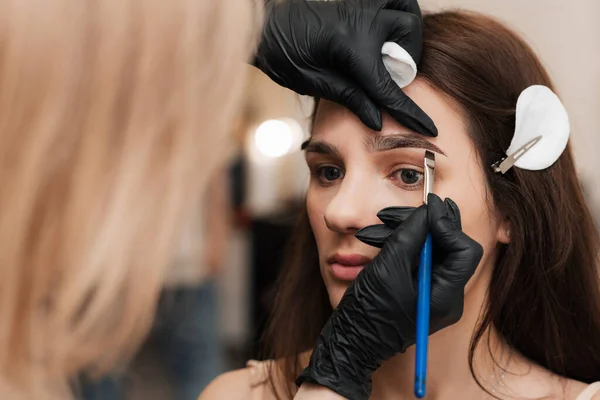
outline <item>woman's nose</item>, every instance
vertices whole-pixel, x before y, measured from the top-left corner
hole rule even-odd
[[[366,183],[356,179],[354,180],[346,178],[340,186],[336,194],[332,199],[326,208],[324,217],[326,225],[330,230],[341,233],[353,233],[362,228],[369,225],[379,223],[376,215],[379,210],[376,205],[378,203],[373,190]]]

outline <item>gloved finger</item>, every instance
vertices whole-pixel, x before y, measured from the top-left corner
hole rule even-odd
[[[433,239],[434,253],[443,253],[443,258],[433,267],[432,274],[443,277],[445,281],[456,284],[460,288],[468,281],[475,271],[483,255],[483,249],[481,245],[472,239],[462,231],[460,221],[460,214],[455,211],[459,209],[453,201],[443,202],[437,195],[431,194],[428,197],[429,222],[430,230]]]
[[[408,12],[419,16],[420,19],[421,15],[421,10],[418,4],[418,0],[361,0],[361,4],[364,7],[392,9],[400,11]]]
[[[422,206],[418,208],[410,207],[389,207],[384,209],[378,213],[378,218],[383,213],[383,219],[385,219],[389,222],[385,224],[371,225],[363,228],[356,232],[355,237],[367,244],[376,247],[381,248],[395,231],[398,231],[399,229],[406,220],[410,219],[412,214],[425,208]],[[426,219],[424,222],[427,223]]]
[[[422,50],[422,22],[420,17],[414,14],[392,10],[384,10],[377,15],[377,24],[382,26],[387,32],[386,41],[395,42],[410,54],[417,65],[420,61]]]
[[[390,228],[395,229],[405,220],[406,220],[411,213],[417,208],[414,207],[387,207],[378,212],[377,216],[384,224]]]
[[[399,253],[403,256],[406,263],[411,263],[419,254],[424,244],[429,229],[428,216],[428,210],[426,206],[422,205],[414,210],[408,217],[389,237],[385,244],[384,248],[397,249]]]
[[[416,208],[414,207],[387,207],[378,212],[377,217],[385,224],[370,225],[359,230],[355,235],[357,238],[365,243],[375,247],[381,248],[391,233],[404,221],[405,221]]]
[[[460,211],[457,205],[452,199],[448,198],[447,197],[444,201],[444,202],[447,208],[451,218],[460,230],[461,228],[462,230],[462,224]]]
[[[459,249],[456,243],[457,237],[457,233],[462,231],[460,227],[460,214],[457,214],[449,201],[444,202],[437,194],[430,193],[427,199],[429,214],[429,222],[431,229],[431,233],[437,247],[441,248],[445,251],[455,251]]]
[[[371,129],[378,131],[382,130],[382,119],[381,112],[378,106],[367,96],[363,90],[340,76],[332,75],[327,75],[320,73],[311,77],[319,89],[325,99],[333,101],[346,107],[356,115],[358,116],[362,123]]]
[[[370,245],[374,247],[381,248],[385,243],[388,238],[392,233],[393,229],[385,225],[380,224],[376,225],[371,225],[363,228],[356,232],[355,237],[364,243]]]
[[[381,106],[393,117],[406,127],[416,132],[431,136],[437,136],[437,129],[429,116],[416,105],[399,87],[392,79],[385,67],[380,54],[373,58],[360,58],[355,66],[347,71],[351,76],[364,91],[368,97]]]

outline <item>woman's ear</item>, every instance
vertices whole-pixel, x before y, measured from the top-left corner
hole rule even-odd
[[[509,244],[511,241],[510,232],[511,234],[511,225],[508,219],[509,218],[504,218],[503,222],[499,225],[498,230],[496,236],[497,241],[503,244]]]

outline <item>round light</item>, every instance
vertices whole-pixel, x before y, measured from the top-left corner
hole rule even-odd
[[[282,120],[267,120],[259,125],[256,130],[254,136],[254,141],[257,149],[264,157],[274,158],[281,157],[289,152],[293,143],[293,134],[291,126]]]

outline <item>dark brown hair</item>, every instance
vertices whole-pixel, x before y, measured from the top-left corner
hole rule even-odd
[[[561,376],[585,382],[600,380],[600,290],[598,263],[599,237],[591,215],[585,203],[575,170],[570,145],[553,167],[540,171],[527,171],[514,168],[505,175],[494,174],[489,166],[504,156],[504,150],[508,148],[515,128],[515,107],[519,94],[530,85],[539,84],[552,88],[551,80],[536,56],[527,44],[502,24],[484,15],[460,11],[424,15],[424,46],[419,68],[419,76],[453,99],[461,110],[487,179],[490,204],[511,222],[511,245],[499,245],[498,258],[492,274],[485,310],[473,337],[469,356],[472,374],[473,352],[488,328],[493,325],[510,346],[534,362]],[[321,329],[332,311],[319,270],[316,245],[305,213],[301,218],[287,263],[280,278],[271,322],[266,334],[267,357],[282,360],[278,365],[277,377],[291,383],[286,388],[286,396],[291,398],[294,391],[293,381],[300,372],[300,354],[312,348]]]

